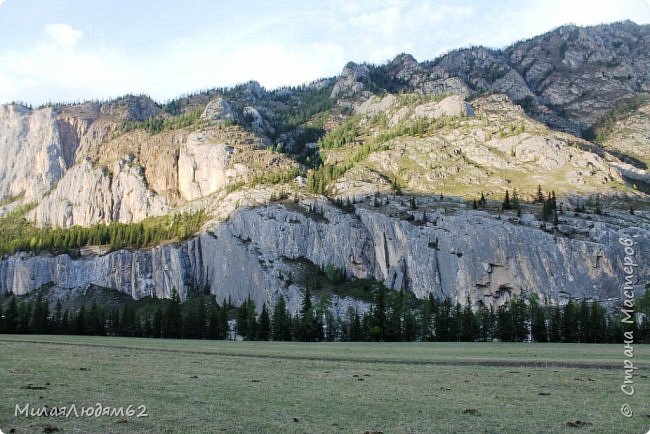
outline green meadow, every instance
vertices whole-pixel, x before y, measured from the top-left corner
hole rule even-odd
[[[0,429],[5,433],[71,432],[112,433],[367,433],[646,433],[650,428],[650,345],[636,345],[633,361],[638,368],[633,375],[635,394],[627,397],[619,390],[624,378],[622,345],[495,343],[312,343],[244,342],[75,336],[0,335]],[[28,403],[31,411],[74,406],[80,417],[29,416],[20,413]],[[98,407],[107,412],[124,408],[124,414],[81,415],[83,407]],[[632,408],[633,417],[624,418],[619,410],[625,402]],[[135,417],[144,410],[138,406],[146,406],[146,417]],[[135,414],[126,414],[129,404]]]

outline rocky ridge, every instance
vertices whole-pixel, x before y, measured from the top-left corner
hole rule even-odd
[[[381,66],[347,63],[339,77],[320,80],[308,86],[267,91],[254,81],[229,89],[216,89],[159,104],[144,96],[128,96],[114,101],[52,106],[34,110],[15,104],[0,107],[0,151],[7,156],[0,166],[0,217],[21,205],[35,205],[24,217],[39,227],[72,227],[116,222],[131,223],[170,213],[205,210],[212,219],[194,239],[141,250],[98,251],[53,255],[47,252],[19,253],[0,259],[0,290],[23,294],[52,283],[60,293],[94,285],[116,289],[137,298],[149,296],[168,297],[174,287],[185,297],[205,286],[220,300],[229,297],[238,302],[251,295],[259,306],[283,293],[296,309],[304,285],[285,276],[301,273],[296,261],[343,269],[348,279],[376,279],[397,290],[402,288],[424,298],[428,293],[474,303],[500,304],[513,294],[536,293],[551,303],[569,297],[616,298],[622,255],[617,237],[629,234],[638,242],[639,263],[648,253],[647,195],[650,177],[647,170],[648,104],[642,104],[615,122],[606,136],[596,144],[580,137],[617,103],[649,92],[648,55],[649,27],[628,22],[587,28],[566,26],[499,51],[481,47],[453,51],[431,62],[418,62],[406,53]],[[539,221],[540,206],[524,204],[521,216],[498,209],[504,192],[517,189],[523,201],[533,200],[537,185],[557,192],[565,211],[555,224]],[[359,202],[345,212],[307,189],[307,176],[322,162],[329,168],[348,166],[325,186],[329,197]],[[350,127],[355,137],[331,148],[322,147],[320,137]],[[491,203],[488,210],[469,210],[467,206],[483,192]],[[417,198],[417,210],[404,205],[408,198],[394,195],[398,190]],[[649,277],[646,265],[639,267],[639,288]],[[590,212],[574,215],[570,210],[590,202]],[[360,149],[381,140],[383,145],[360,155]],[[279,197],[283,204],[268,204]]]
[[[210,227],[202,234],[188,241],[140,250],[124,250],[103,254],[90,254],[82,257],[18,254],[0,262],[0,290],[23,294],[53,282],[60,292],[93,285],[118,289],[137,299],[148,296],[169,297],[174,287],[185,297],[206,287],[220,300],[230,298],[237,303],[252,296],[258,306],[273,302],[281,293],[298,307],[300,285],[285,279],[295,270],[295,260],[306,260],[324,268],[328,265],[343,269],[348,278],[372,278],[384,282],[389,288],[411,290],[417,297],[426,297],[430,292],[439,297],[448,296],[463,303],[468,296],[474,304],[499,304],[516,294],[539,294],[542,301],[557,302],[571,297],[604,300],[618,297],[624,253],[618,239],[623,235],[635,240],[639,276],[649,276],[648,262],[643,260],[650,252],[650,214],[642,215],[643,227],[635,226],[635,221],[624,213],[589,219],[568,215],[561,218],[562,230],[570,236],[551,231],[530,213],[519,219],[509,213],[498,219],[484,211],[467,211],[451,208],[448,203],[431,199],[414,211],[399,203],[400,197],[391,197],[392,204],[376,208],[369,203],[357,204],[353,213],[344,212],[325,201],[279,204],[264,207],[242,208],[234,212],[228,221]],[[393,212],[411,213],[416,219],[393,218]]]

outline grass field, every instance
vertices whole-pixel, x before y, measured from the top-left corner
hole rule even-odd
[[[0,428],[4,433],[83,432],[213,433],[217,432],[306,433],[580,433],[646,433],[650,428],[650,346],[635,345],[634,363],[639,367],[634,376],[635,396],[627,397],[618,389],[624,379],[622,345],[454,343],[272,343],[172,340],[67,336],[1,336],[0,341]],[[114,416],[67,418],[14,416],[16,406],[47,407],[94,406],[99,403],[106,407],[146,406],[147,417]],[[620,415],[621,404],[628,403],[635,413],[630,419]]]

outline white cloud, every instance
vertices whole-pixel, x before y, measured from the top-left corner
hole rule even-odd
[[[382,7],[377,7],[377,2],[365,2],[363,6],[351,9],[361,11],[356,14],[348,13],[345,35],[353,44],[345,45],[352,60],[379,63],[385,62],[401,52],[408,52],[429,58],[436,54],[435,48],[441,43],[439,35],[440,28],[447,28],[447,33],[451,33],[448,28],[461,27],[461,21],[473,16],[475,12],[473,7],[464,5],[449,5],[445,4],[410,0],[384,2]]]
[[[49,31],[46,36],[30,50],[0,51],[0,103],[15,100],[26,101],[36,105],[48,101],[67,101],[116,97],[128,93],[148,93],[155,99],[163,101],[185,93],[217,86],[229,86],[255,79],[268,88],[305,83],[324,76],[324,71],[339,70],[347,60],[343,47],[334,42],[283,44],[275,41],[233,44],[223,38],[216,44],[213,36],[205,35],[175,40],[163,45],[153,52],[132,56],[117,48],[92,43],[76,44],[79,37],[55,40]],[[54,34],[60,37],[66,31]]]
[[[71,26],[67,24],[48,24],[44,27],[44,31],[58,46],[65,48],[71,48],[75,46],[78,41],[84,34],[80,31],[75,29]]]
[[[47,24],[37,39],[22,47],[0,44],[0,103],[13,100],[23,100],[36,104],[49,101],[115,97],[127,93],[147,93],[161,101],[198,89],[232,85],[254,78],[268,88],[302,83],[338,73],[347,61],[383,63],[401,52],[412,53],[419,61],[436,58],[443,50],[477,44],[501,48],[519,39],[535,35],[572,21],[582,25],[609,22],[629,17],[641,23],[650,21],[648,0],[631,0],[614,4],[603,0],[531,0],[514,9],[513,3],[482,3],[465,1],[373,0],[332,0],[313,6],[306,2],[295,8],[276,8],[263,18],[233,16],[231,22],[224,21],[220,26],[189,29],[181,39],[172,32],[150,29],[158,43],[144,47],[137,41],[110,37],[118,32],[139,37],[137,32],[128,33],[112,22],[109,27],[103,28],[95,22],[83,21],[94,30],[85,34],[76,27],[76,22]]]
[[[166,49],[159,60],[161,68],[165,58],[174,59],[175,69],[172,73],[159,75],[158,80],[169,78],[167,84],[160,82],[151,83],[156,87],[154,94],[169,94],[169,86],[177,86],[176,95],[184,92],[206,87],[234,85],[249,80],[256,80],[268,88],[305,83],[321,77],[330,69],[332,64],[336,65],[336,70],[341,69],[346,60],[343,48],[334,42],[294,44],[288,45],[273,41],[243,44],[232,47],[228,43],[215,44],[209,39],[199,42],[193,39],[176,40]],[[183,83],[173,84],[173,74],[184,78]]]
[[[132,88],[130,79],[137,76],[137,71],[130,69],[128,59],[121,51],[105,47],[96,47],[92,49],[82,49],[76,45],[82,34],[68,25],[47,26],[46,36],[38,42],[29,50],[14,50],[0,51],[0,101],[20,100],[38,104],[48,101],[87,99],[117,96],[129,91],[134,92],[146,89],[146,84],[143,80],[137,83],[138,87]]]

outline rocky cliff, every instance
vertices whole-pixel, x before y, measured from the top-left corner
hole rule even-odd
[[[506,94],[514,101],[521,101],[534,116],[552,127],[579,135],[612,109],[614,102],[650,91],[650,26],[626,22],[589,27],[565,26],[525,41],[517,42],[503,50],[478,47],[455,50],[434,60],[418,63],[412,56],[402,53],[386,65],[374,66],[347,64],[335,86],[333,95],[363,93],[371,94],[374,88],[383,88],[390,92],[415,92],[432,95],[448,93],[466,96],[493,92]]]
[[[307,86],[266,91],[256,82],[200,92],[160,104],[145,96],[128,96],[110,101],[55,106],[33,109],[15,104],[0,107],[0,224],[27,234],[21,252],[0,258],[0,290],[24,294],[49,284],[61,293],[94,285],[118,290],[135,297],[169,297],[174,287],[184,296],[207,288],[221,300],[229,297],[236,303],[251,295],[259,307],[282,292],[296,309],[308,274],[321,267],[343,270],[348,279],[377,279],[393,289],[488,304],[499,304],[514,294],[536,293],[549,303],[568,297],[617,298],[622,276],[620,235],[634,236],[638,247],[638,285],[648,282],[650,175],[647,170],[650,76],[650,27],[627,22],[586,28],[565,26],[502,50],[478,47],[455,50],[432,61],[419,62],[404,53],[383,66],[348,63],[338,77],[318,80]],[[158,215],[204,210],[210,219],[201,232],[188,240],[170,239],[156,247],[108,252],[107,246],[95,246],[58,255],[37,247],[45,241],[31,236],[39,230],[121,222],[129,225]],[[537,185],[557,194],[558,207],[543,220]],[[517,192],[519,211],[503,209],[504,194]],[[477,208],[475,200],[485,195],[489,204]]]
[[[147,217],[164,215],[170,210],[166,200],[147,188],[142,169],[139,165],[132,165],[128,158],[119,161],[108,167],[95,167],[88,161],[76,165],[68,171],[55,190],[45,197],[35,209],[27,214],[27,218],[34,221],[38,226],[71,227],[75,225],[86,226],[103,223],[117,222],[126,223],[141,221]]]
[[[75,143],[62,140],[55,112],[51,109],[33,111],[20,105],[0,106],[0,151],[3,161],[0,165],[0,198],[15,197],[20,197],[27,201],[39,200],[43,194],[51,190],[63,176],[67,168],[73,164],[72,157],[75,151]]]
[[[230,298],[237,303],[251,296],[258,305],[271,302],[282,293],[297,307],[301,287],[283,277],[298,272],[296,262],[306,260],[322,267],[331,266],[344,269],[347,278],[371,278],[383,281],[389,288],[411,290],[418,298],[432,294],[463,302],[469,297],[473,304],[499,304],[514,294],[539,294],[541,300],[555,302],[571,297],[584,297],[600,300],[619,297],[624,253],[618,240],[621,235],[634,238],[638,277],[649,276],[650,230],[629,225],[632,220],[624,213],[592,220],[567,216],[562,218],[564,234],[545,231],[545,225],[529,214],[520,219],[505,215],[500,220],[482,211],[449,210],[444,204],[432,202],[413,213],[417,220],[392,218],[391,212],[407,209],[397,203],[377,209],[366,204],[357,204],[354,212],[344,212],[325,201],[238,209],[227,222],[217,224],[199,236],[179,244],[168,244],[151,249],[118,251],[105,254],[89,254],[85,256],[16,254],[0,262],[0,290],[23,294],[47,284],[54,284],[60,293],[91,285],[117,289],[136,298],[148,296],[169,297],[174,287],[184,296],[207,287],[220,300]],[[644,213],[643,218],[648,223],[650,215]]]

